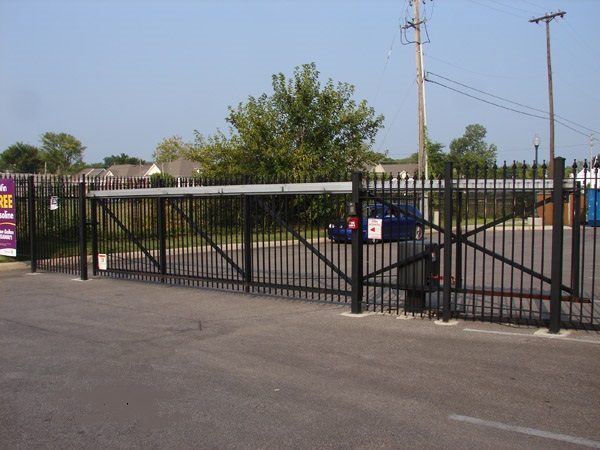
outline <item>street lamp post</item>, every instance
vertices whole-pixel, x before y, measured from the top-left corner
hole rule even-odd
[[[536,134],[533,139],[533,143],[535,150],[535,157],[533,169],[533,185],[534,209],[533,213],[534,221],[538,217],[537,208],[537,200],[536,189],[535,185],[537,172],[538,162],[538,151],[541,140],[539,134]]]

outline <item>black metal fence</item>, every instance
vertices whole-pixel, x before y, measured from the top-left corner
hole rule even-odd
[[[480,173],[460,172],[448,164],[445,178],[425,180],[397,179],[391,174],[354,174],[352,180],[198,180],[91,180],[43,176],[15,177],[19,258],[30,260],[32,270],[67,272],[87,280],[89,259],[94,276],[105,276],[350,304],[353,312],[370,311],[395,314],[405,314],[533,324],[557,331],[561,326],[595,328],[600,327],[599,296],[596,280],[600,266],[596,220],[598,196],[598,167],[591,170],[589,180],[564,179],[564,159],[557,158],[552,180],[538,170],[532,179],[530,167],[505,166]],[[363,218],[361,212],[387,208],[389,214]],[[357,230],[348,231],[348,216],[357,216]]]
[[[17,232],[17,253],[19,259],[30,261],[32,273],[38,270],[75,274],[81,274],[83,253],[81,234],[85,229],[85,220],[81,220],[81,205],[85,203],[85,192],[82,193],[83,182],[65,177],[35,175],[37,176],[14,176]]]

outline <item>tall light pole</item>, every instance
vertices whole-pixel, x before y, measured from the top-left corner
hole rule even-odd
[[[538,217],[537,208],[537,198],[536,187],[535,185],[537,172],[538,162],[538,151],[541,140],[539,134],[536,133],[533,139],[533,143],[535,150],[535,155],[533,171],[533,191],[534,203],[533,201],[534,207],[533,216],[534,218]]]
[[[556,13],[551,13],[541,17],[529,20],[530,23],[539,23],[540,21],[544,21],[546,25],[547,56],[548,81],[549,101],[550,131],[550,139],[549,143],[550,149],[550,157],[549,166],[550,174],[552,177],[553,171],[553,163],[555,155],[554,150],[554,115],[553,92],[551,62],[550,39],[550,30],[549,23],[556,17],[562,17],[567,13],[560,10]]]
[[[536,133],[533,139],[533,143],[535,150],[535,166],[537,169],[538,163],[538,151],[541,141],[539,134]]]

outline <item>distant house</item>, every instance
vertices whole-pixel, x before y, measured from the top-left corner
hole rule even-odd
[[[186,159],[180,158],[176,160],[171,162],[158,163],[157,165],[162,173],[172,176],[176,178],[189,178],[198,175],[201,167],[199,162]]]
[[[590,169],[586,169],[584,168],[576,174],[576,180],[580,182],[581,184],[593,189],[597,189],[600,188],[600,171],[594,168]],[[573,173],[570,177],[573,178]]]
[[[379,164],[371,168],[370,172],[378,174],[386,174],[390,175],[394,178],[398,178],[401,180],[413,179],[418,170],[418,164]]]
[[[107,169],[101,168],[87,168],[80,171],[75,174],[76,177],[81,177],[85,176],[87,178],[103,178],[107,176],[111,176],[109,171]]]
[[[111,173],[106,175],[121,178],[148,178],[155,174],[159,174],[162,172],[155,163],[149,163],[151,164],[135,165],[128,164],[116,165],[111,166],[107,170]]]

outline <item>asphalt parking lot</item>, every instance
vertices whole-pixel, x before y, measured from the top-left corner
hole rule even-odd
[[[575,330],[558,336],[533,328],[458,321],[446,326],[427,319],[402,319],[386,315],[351,316],[349,305],[334,305],[110,279],[79,280],[62,274],[32,273],[20,266],[0,272],[0,448],[61,448],[343,449],[420,448],[503,449],[600,448],[600,334]]]

